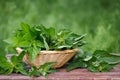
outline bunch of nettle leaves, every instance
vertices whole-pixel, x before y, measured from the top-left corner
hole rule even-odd
[[[8,60],[3,53],[0,56],[0,74],[10,74],[14,72],[16,73],[20,73],[25,75],[34,76],[38,76],[42,75],[46,77],[49,73],[52,73],[58,71],[58,70],[52,68],[52,66],[56,63],[54,62],[49,62],[42,65],[41,65],[38,70],[35,66],[31,66],[30,68],[27,68],[27,65],[22,61],[23,57],[26,53],[29,53],[30,59],[32,61],[34,60],[38,53],[42,50],[64,50],[78,48],[82,46],[86,43],[83,39],[86,36],[84,35],[79,35],[72,32],[64,29],[59,31],[56,31],[55,28],[49,27],[51,28],[47,28],[41,25],[39,26],[35,26],[31,27],[27,24],[23,23],[21,23],[21,29],[17,30],[15,32],[13,37],[6,40],[4,41],[10,44],[9,48],[11,48],[11,46],[14,50],[17,46],[18,47],[23,49],[23,52],[21,54],[17,55],[12,55],[10,59]],[[108,52],[101,50],[97,50],[93,53],[84,53],[83,51],[79,50],[72,59],[68,62],[66,66],[66,70],[69,71],[73,69],[80,68],[86,68],[91,71],[94,72],[101,72],[108,71],[114,67],[115,65],[119,63],[119,59],[120,57],[110,54]]]

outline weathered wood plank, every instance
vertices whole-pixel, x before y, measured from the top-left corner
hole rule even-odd
[[[69,72],[65,72],[67,71],[63,68],[59,69],[61,71],[51,74],[49,74],[48,78],[42,77],[44,76],[36,77],[31,77],[20,74],[12,73],[14,74],[8,75],[0,75],[0,80],[45,80],[43,79],[52,80],[120,80],[120,64],[118,65],[114,68],[114,69],[109,72],[94,73],[89,71],[86,69],[76,69]]]

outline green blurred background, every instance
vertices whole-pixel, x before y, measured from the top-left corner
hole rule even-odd
[[[106,50],[110,52],[120,52],[120,0],[0,0],[0,53],[4,53],[5,47],[5,42],[4,44],[3,40],[11,36],[14,30],[20,27],[20,23],[23,22],[27,23],[31,25],[37,25],[42,24],[46,26],[51,27],[52,26],[58,28],[56,29],[65,28],[63,27],[70,29],[74,32],[78,33],[79,34],[87,34],[87,37],[85,38],[88,43],[86,46],[82,47],[85,51],[93,51],[97,49],[102,49]]]

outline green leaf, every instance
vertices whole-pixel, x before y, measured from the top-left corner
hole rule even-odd
[[[118,56],[112,55],[105,51],[101,50],[96,50],[94,53],[95,57],[99,60],[106,62],[110,64],[115,64],[120,62],[120,56]]]
[[[11,67],[7,68],[9,69],[1,68],[0,66],[0,74],[3,74],[8,75],[12,73],[13,72],[13,68]]]
[[[65,69],[68,71],[78,68],[82,68],[80,67],[84,68],[88,66],[87,65],[86,63],[82,61],[80,61],[76,62],[69,63],[70,65]]]
[[[41,48],[39,48],[35,46],[36,47],[30,47],[28,50],[29,55],[30,57],[30,61],[32,61],[36,58],[37,54],[39,54],[41,50],[39,49]]]
[[[21,27],[24,32],[29,32],[30,28],[30,26],[29,25],[25,23],[21,23]]]
[[[74,39],[74,41],[79,41],[83,39],[86,35],[85,33],[84,35],[82,35]]]
[[[0,73],[4,74],[8,74],[12,73],[13,69],[13,67],[11,63],[12,62],[9,62],[5,56],[6,55],[0,55],[0,68],[3,70],[0,70]]]
[[[82,59],[83,59],[84,53],[82,49],[79,49],[76,53],[71,60],[74,61],[78,61]]]
[[[47,31],[48,34],[46,34],[50,37],[56,38],[54,37],[56,37],[56,33],[55,28],[51,27],[47,29],[48,33]]]
[[[66,50],[71,48],[71,46],[65,45],[60,45],[62,46],[58,46],[57,49],[62,50]]]
[[[85,53],[84,55],[84,59],[82,60],[87,61],[88,61],[92,59],[93,57],[92,53]]]
[[[40,76],[41,74],[42,73],[38,70],[37,69],[37,68],[33,66],[30,72],[29,71],[29,76]]]
[[[41,31],[41,26],[34,26],[33,28],[35,31],[36,33],[36,31],[39,32]]]
[[[21,36],[20,36],[23,40],[24,42],[24,40],[29,42],[30,41],[31,41],[37,36],[33,33],[35,32],[32,32],[31,28],[32,29],[28,24],[22,23],[21,24],[22,32],[19,33],[23,35]]]
[[[103,50],[97,50],[93,53],[95,57],[99,59],[100,58],[106,56],[104,57],[111,55],[109,53]]]
[[[39,70],[43,76],[47,77],[50,72],[51,68],[55,63],[56,65],[56,62],[48,62],[46,63],[42,65],[41,65]],[[53,70],[53,69],[52,68],[52,70]],[[54,69],[54,71],[55,71],[55,70]],[[53,71],[52,72],[53,74]]]
[[[37,68],[33,66],[31,69],[31,71],[29,73],[30,76],[37,76],[44,75],[42,76],[47,77],[49,73],[52,73],[57,71],[57,70],[50,68],[56,63],[54,62],[48,62],[40,66],[40,68],[38,70]]]
[[[87,69],[90,71],[95,72],[99,72],[99,70],[95,67],[92,65],[88,65]]]
[[[36,47],[40,47],[40,48],[44,47],[44,43],[40,42],[42,41],[37,40],[33,42],[36,44]]]
[[[27,75],[28,73],[25,68],[25,65],[22,61],[23,57],[25,54],[24,50],[22,53],[17,56],[18,55],[15,55],[11,56],[11,60],[13,67],[13,71],[17,73],[18,73],[18,72],[22,74]]]
[[[99,66],[90,65],[88,66],[88,70],[92,71],[93,72],[107,72],[111,70],[116,64],[109,64],[105,62],[101,62],[100,64],[99,62]]]
[[[11,65],[10,61],[9,63],[6,57],[4,56],[6,55],[0,55],[0,66],[4,68],[4,67],[7,68],[10,66],[11,66]]]
[[[18,63],[18,57],[16,55],[12,55],[14,56],[11,56],[11,61],[14,66]]]
[[[25,54],[26,54],[26,50],[25,52],[24,50],[19,54],[17,59],[20,61],[22,61]]]
[[[48,62],[40,66],[40,70],[46,72],[55,64],[57,63],[55,62]]]
[[[100,65],[101,62],[99,61],[95,61],[91,63],[93,64],[92,65],[95,67],[101,66]]]
[[[23,58],[26,53],[27,52],[23,51],[18,55],[12,55],[11,57],[11,61],[13,65],[17,65],[17,63],[21,63],[23,59]]]
[[[113,67],[117,64],[111,64],[104,63],[100,64],[102,66],[99,66],[99,72],[107,72],[111,70],[112,68],[113,70]]]
[[[60,42],[60,45],[65,43],[65,41],[69,36],[69,35],[72,33],[68,30],[62,29],[64,30],[59,30],[61,31],[57,33],[57,40],[59,44]]]
[[[0,74],[6,74],[6,71],[8,70],[3,69],[5,68],[0,67]]]
[[[110,64],[113,64],[120,63],[120,57],[118,56],[107,56],[109,57],[105,57],[101,58],[101,60],[106,62]]]
[[[31,46],[31,42],[26,41],[22,41],[18,43],[20,44],[17,46],[22,47],[30,47]]]
[[[28,75],[28,72],[25,68],[25,64],[23,62],[19,62],[15,65],[14,70],[14,72],[18,73],[18,72],[25,75]]]
[[[84,41],[77,41],[73,43],[72,47],[80,47],[86,44],[86,42]]]
[[[9,38],[3,41],[6,43],[12,46],[13,47],[17,45],[19,41],[18,42],[18,38],[14,37],[13,38]]]
[[[49,50],[49,47],[47,42],[46,41],[45,37],[41,34],[40,36],[43,38],[45,48],[47,49],[45,50]]]

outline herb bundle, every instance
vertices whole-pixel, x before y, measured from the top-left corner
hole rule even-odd
[[[22,65],[23,64],[22,59],[25,54],[25,53],[29,54],[30,60],[32,62],[40,52],[40,51],[44,50],[45,51],[51,50],[52,51],[57,50],[61,51],[62,50],[70,50],[76,48],[78,48],[82,46],[86,43],[83,39],[85,36],[86,35],[79,35],[72,32],[68,30],[64,29],[57,31],[56,32],[55,28],[49,27],[51,28],[46,28],[46,27],[42,25],[38,26],[34,26],[32,27],[27,24],[23,23],[21,23],[21,29],[15,31],[14,36],[5,40],[4,41],[9,44],[8,49],[10,46],[10,50],[12,46],[13,50],[14,49],[18,47],[22,49],[23,50],[21,54],[18,56],[12,56],[10,62],[8,62],[9,63],[12,68],[10,68],[10,71],[12,71],[7,74],[10,74],[12,72],[19,72],[23,74],[28,74],[28,72],[30,76],[39,76],[40,74],[44,76],[47,76],[48,73],[51,73],[56,71],[57,70],[50,68],[56,63],[54,62],[49,62],[42,65],[38,68],[37,68],[34,66],[33,65],[30,71],[26,71]],[[19,68],[17,69],[16,70],[16,66],[18,66],[21,65],[20,67],[21,68],[19,71]],[[21,59],[17,58],[22,54],[23,55]],[[7,63],[7,58],[3,62]],[[15,63],[15,65],[13,66],[11,66],[11,65]],[[13,61],[15,60],[16,62]],[[25,72],[20,72],[23,71]],[[4,65],[3,63],[2,65]]]
[[[78,48],[84,45],[86,42],[82,40],[85,36],[86,35],[78,35],[68,30],[66,30],[64,29],[57,32],[55,29],[56,28],[49,27],[51,28],[45,28],[47,27],[40,25],[42,26],[35,26],[31,27],[27,24],[23,23],[21,23],[21,29],[17,30],[14,34],[14,37],[10,38],[4,41],[10,44],[10,46],[12,46],[14,48],[18,47],[22,49],[27,53],[29,53],[30,57],[30,60],[33,61],[38,53],[42,50],[64,50],[69,49]]]

